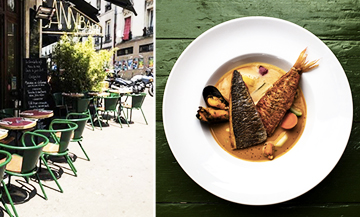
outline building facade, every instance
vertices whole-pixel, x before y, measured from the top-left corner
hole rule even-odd
[[[117,48],[113,56],[113,66],[120,71],[120,75],[124,78],[128,79],[135,75],[144,73],[145,68],[148,67],[152,68],[154,63],[153,44],[154,20],[154,4],[153,0],[133,0],[133,6],[137,14],[137,15],[130,11],[122,8],[103,0],[89,0],[88,2],[99,10],[99,16],[100,24],[103,28],[103,38],[95,38],[95,45],[96,49],[108,49]]]

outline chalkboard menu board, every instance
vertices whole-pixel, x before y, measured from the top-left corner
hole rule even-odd
[[[48,108],[50,107],[49,102],[49,92],[50,88],[47,81],[47,63],[45,58],[26,58],[23,63],[24,69],[24,79],[25,100],[25,104],[28,109],[37,109]]]

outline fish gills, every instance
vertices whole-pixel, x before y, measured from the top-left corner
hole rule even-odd
[[[267,136],[265,128],[257,111],[255,105],[245,84],[240,73],[236,69],[233,73],[231,90],[230,103],[230,126],[231,144],[234,149],[242,149],[259,144],[263,142],[267,139]]]

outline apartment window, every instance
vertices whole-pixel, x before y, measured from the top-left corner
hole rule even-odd
[[[110,26],[111,26],[110,23],[111,25],[111,20],[107,20],[105,23],[105,43],[107,43],[111,41]]]
[[[101,0],[97,0],[96,5],[98,10],[101,10]]]
[[[95,37],[95,38],[94,42],[97,47],[100,43],[100,41],[99,37]]]
[[[145,52],[153,51],[153,43],[149,44],[141,45],[139,47],[139,51],[140,53]]]
[[[131,24],[131,17],[129,17],[125,18],[124,34],[123,39],[124,40],[128,40],[132,38],[130,38]]]
[[[111,3],[107,3],[105,6],[105,12],[109,11],[110,9],[111,11]]]
[[[153,28],[153,9],[149,9],[151,10],[148,10],[148,17],[149,23],[148,24],[149,28]]]
[[[117,51],[117,56],[121,56],[131,54],[133,54],[133,47],[127,47],[129,48],[124,48]]]

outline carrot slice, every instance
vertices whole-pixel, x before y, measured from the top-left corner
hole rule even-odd
[[[296,126],[297,122],[298,122],[298,118],[297,117],[294,113],[290,112],[288,112],[284,117],[282,121],[281,126],[284,129],[291,129]]]

